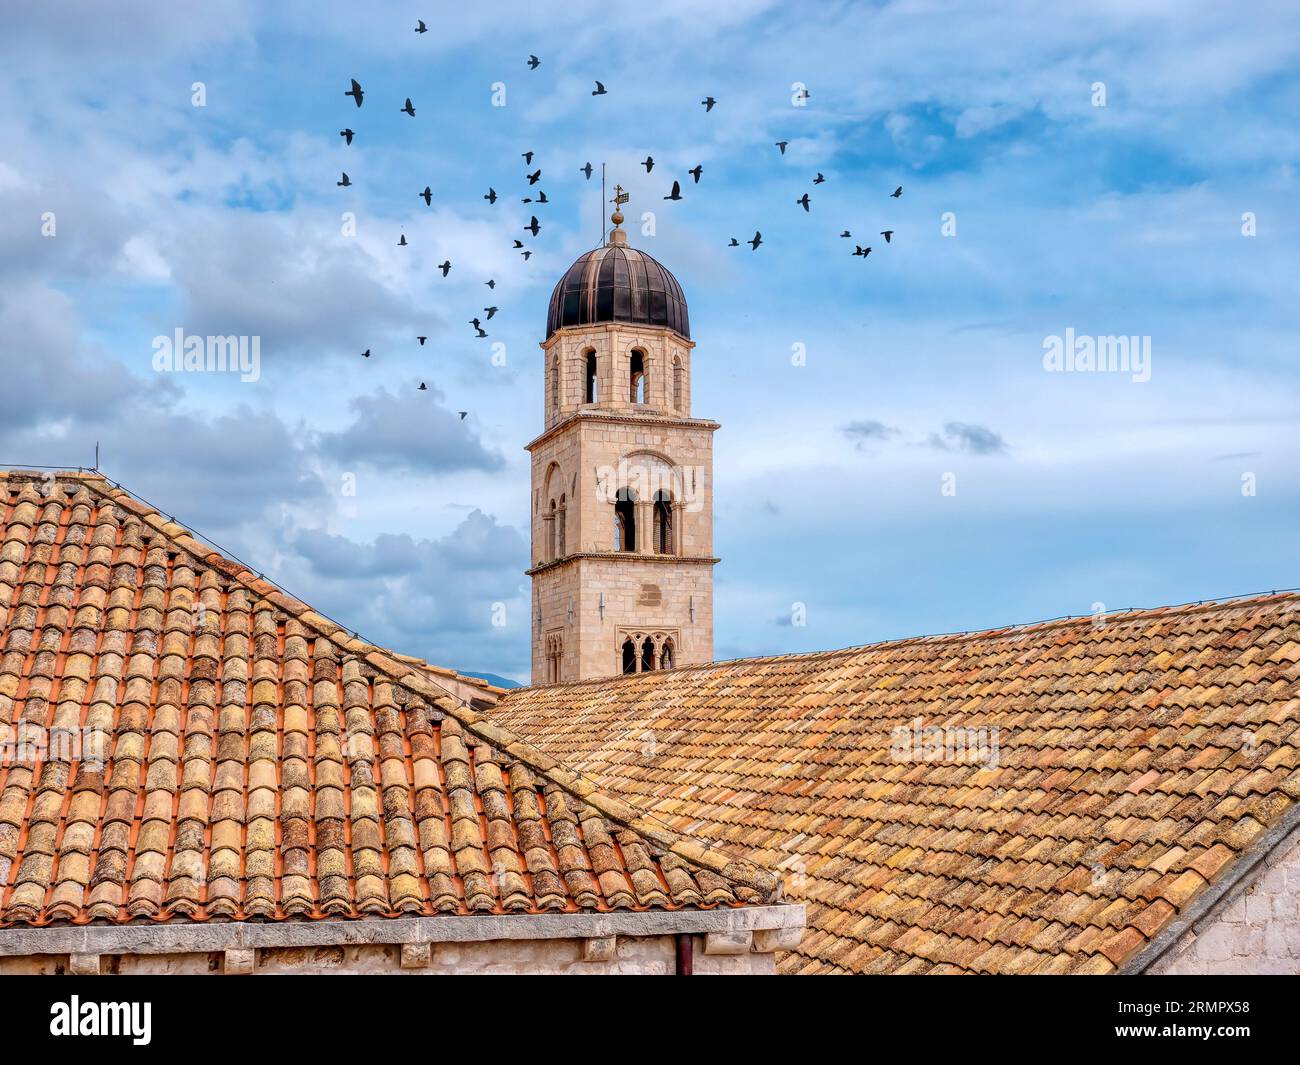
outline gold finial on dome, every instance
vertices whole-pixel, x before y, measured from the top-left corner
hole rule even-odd
[[[611,201],[615,207],[611,220],[615,227],[609,237],[609,244],[621,244],[626,243],[626,234],[620,227],[624,221],[624,216],[621,211],[621,205],[627,202],[630,198],[628,193],[624,192],[621,185],[615,185],[615,196]]]

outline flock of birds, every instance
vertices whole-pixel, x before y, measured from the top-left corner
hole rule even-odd
[[[541,166],[524,174],[530,194],[520,201],[525,205],[545,205],[551,203],[543,189],[536,188],[542,177]],[[483,307],[483,318],[475,316],[468,322],[480,340],[489,336],[482,323],[493,319],[500,308],[494,305]],[[354,77],[344,95],[353,99],[356,109],[361,109],[366,93]],[[674,202],[683,200],[681,179],[675,179],[664,200]],[[531,214],[530,222],[522,228],[536,240],[542,227],[536,214]],[[526,262],[534,252],[521,239],[515,238],[512,246]],[[807,213],[811,212],[812,200],[808,191],[793,202]],[[704,172],[702,163],[686,171],[695,185],[699,185]],[[855,243],[852,255],[866,260],[874,248]],[[434,194],[431,186],[427,185],[416,195],[431,208]],[[417,110],[408,96],[399,111],[414,119]],[[761,231],[756,230],[753,237],[745,242],[755,252],[763,243]],[[700,103],[706,114],[711,112],[719,101],[709,94]],[[338,133],[350,147],[357,134],[352,128],[346,127]],[[494,206],[500,197],[494,187],[489,187],[482,198]],[[608,96],[606,86],[597,79],[591,96]],[[538,56],[530,54],[525,63],[533,72],[542,65]],[[595,170],[589,161],[578,169],[588,182]],[[641,164],[649,175],[655,168],[655,159],[648,154]],[[436,267],[446,279],[452,268],[452,261],[446,260]],[[336,185],[346,189],[354,184],[345,170]],[[526,168],[532,168],[535,152],[527,151],[521,154]],[[892,242],[894,229],[886,229],[879,232],[887,244]],[[429,31],[423,20],[418,20],[414,31],[420,35]],[[811,181],[815,187],[827,181],[819,171]],[[790,141],[774,142],[783,157]],[[398,247],[406,247],[409,243],[404,233],[399,233]],[[896,200],[902,196],[902,185],[889,194]],[[740,247],[741,241],[732,236],[727,247]],[[846,228],[839,235],[842,239],[852,239],[852,232]],[[496,289],[495,278],[483,282],[491,291]],[[805,102],[811,95],[805,88],[799,93]],[[428,337],[418,335],[417,340],[422,348]],[[418,391],[428,391],[427,383],[420,381]],[[361,356],[368,359],[373,355],[368,348]],[[464,420],[469,412],[459,411],[460,420]]]

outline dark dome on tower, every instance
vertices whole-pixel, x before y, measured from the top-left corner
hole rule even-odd
[[[646,253],[627,246],[621,230],[615,228],[609,244],[585,253],[576,260],[556,285],[549,304],[546,339],[562,328],[608,322],[620,322],[669,328],[686,339],[690,338],[687,305],[682,288],[671,272]]]

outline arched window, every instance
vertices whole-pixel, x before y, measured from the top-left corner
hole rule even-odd
[[[680,357],[675,357],[673,367],[673,404],[675,411],[684,412],[684,400],[685,378],[684,370]]]
[[[650,636],[646,636],[642,642],[641,649],[641,654],[640,671],[645,672],[653,671],[655,668],[655,648],[653,640]]]
[[[559,375],[559,365],[558,356],[552,358],[551,364],[550,381],[551,405],[553,411],[558,411],[560,404]]]
[[[556,538],[557,550],[556,557],[564,557],[566,553],[566,497],[563,493],[560,497],[556,515]]]
[[[655,492],[653,513],[654,523],[654,549],[657,553],[667,555],[676,553],[674,539],[672,498],[669,492],[662,490]]]
[[[563,635],[558,633],[547,636],[546,657],[547,683],[558,683],[561,679],[561,669],[563,654]]]
[[[636,551],[636,534],[635,523],[636,495],[631,489],[623,488],[618,490],[614,506],[615,538],[615,551]]]
[[[672,669],[674,666],[674,651],[672,638],[669,637],[664,640],[661,653],[661,669]]]
[[[632,639],[629,637],[624,640],[622,647],[622,672],[626,674],[636,673],[637,659],[636,647]]]
[[[585,403],[598,403],[597,358],[595,351],[591,349],[586,356],[586,376]]]
[[[647,403],[648,381],[645,369],[645,358],[644,353],[635,349],[631,354],[630,361],[630,391],[629,400],[634,404],[643,404]]]
[[[549,511],[547,515],[547,561],[552,560],[556,558],[556,525],[555,521],[557,513],[556,501],[553,498],[550,502]]]

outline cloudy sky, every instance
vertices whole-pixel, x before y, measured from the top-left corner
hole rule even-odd
[[[89,465],[99,440],[104,472],[372,640],[455,667],[528,679],[527,442],[540,429],[545,300],[566,265],[600,239],[599,163],[630,191],[629,238],[674,270],[689,298],[695,349],[694,413],[723,423],[716,437],[717,656],[810,649],[1229,595],[1300,585],[1297,162],[1300,151],[1300,10],[1292,3],[1107,3],[610,3],[448,5],[428,3],[55,2],[5,10],[0,34],[0,466]],[[258,336],[261,377],[155,372],[155,336]],[[1148,337],[1151,374],[1045,370],[1045,342],[1065,335]],[[524,205],[526,171],[541,166],[547,206]],[[482,341],[467,321],[499,305]],[[367,90],[361,111],[343,93],[354,76]],[[685,182],[682,202],[663,201],[674,177]],[[761,249],[726,247],[762,229]],[[543,226],[536,242],[521,229],[535,211]],[[518,237],[537,250],[526,263],[511,246]],[[506,603],[506,626],[492,626],[493,603]]]

